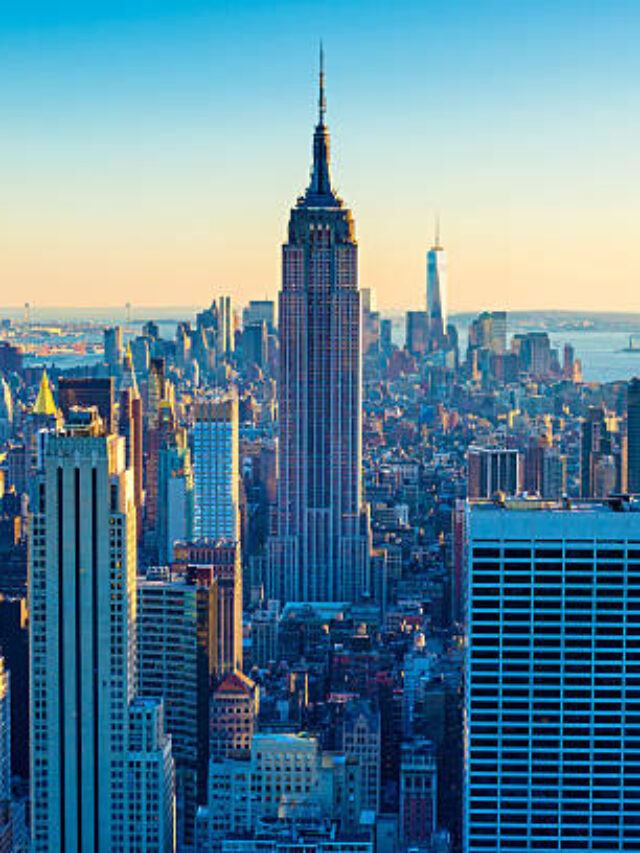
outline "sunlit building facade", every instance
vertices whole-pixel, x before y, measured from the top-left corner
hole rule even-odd
[[[150,752],[161,751],[162,761],[155,778],[162,789],[165,808],[157,812],[149,831],[141,832],[133,813],[143,779],[136,769],[147,750],[143,743],[132,758],[129,753],[130,707],[136,693],[136,514],[133,473],[126,465],[125,439],[104,433],[96,410],[72,410],[63,433],[48,435],[43,462],[34,493],[30,563],[30,660],[31,818],[32,848],[35,853],[89,853],[108,849],[111,853],[168,851],[173,834],[173,767],[170,744],[160,729]],[[149,753],[143,760],[156,761]]]
[[[283,280],[279,300],[280,346],[280,370],[278,382],[279,424],[279,476],[276,533],[270,543],[268,583],[270,596],[286,601],[354,601],[369,591],[369,542],[367,514],[364,510],[361,481],[361,404],[362,400],[361,297],[358,287],[357,252],[353,217],[331,186],[329,167],[329,135],[324,121],[325,107],[323,73],[321,69],[319,112],[313,143],[313,163],[310,185],[291,212],[287,242],[283,247]]]

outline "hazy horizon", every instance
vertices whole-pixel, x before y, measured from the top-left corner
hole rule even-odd
[[[576,318],[637,318],[640,322],[640,310],[607,310],[541,308],[516,308],[507,309],[508,317],[542,316]],[[31,322],[37,321],[39,311],[45,312],[50,315],[57,311],[69,313],[75,317],[94,314],[122,315],[122,322],[126,322],[125,317],[127,310],[127,304],[79,304],[71,305],[50,303],[46,304],[29,304]],[[223,291],[212,295],[210,299],[199,304],[186,305],[165,303],[134,304],[130,302],[131,322],[136,323],[148,318],[144,315],[159,312],[164,316],[170,314],[181,315],[198,312],[210,306],[213,296],[225,295]],[[454,310],[449,313],[449,318],[471,318],[482,312],[506,310],[502,305],[485,305],[463,310]],[[16,316],[23,318],[25,311],[25,304],[19,305],[0,305],[0,317]],[[406,310],[421,310],[422,306],[417,305],[408,309],[397,307],[376,307],[383,315],[404,317]],[[232,302],[234,309],[238,310],[248,305],[250,299]],[[277,308],[277,296],[275,300]]]

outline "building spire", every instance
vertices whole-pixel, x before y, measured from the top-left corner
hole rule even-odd
[[[323,127],[326,110],[326,102],[324,80],[324,53],[322,40],[320,41],[319,54],[319,100],[318,104],[319,108],[319,125]]]
[[[315,128],[313,143],[313,163],[311,171],[311,181],[304,197],[305,206],[326,207],[335,207],[341,205],[331,185],[329,162],[330,158],[329,149],[329,134],[325,122],[326,105],[324,67],[324,49],[321,41],[319,57],[319,87],[318,110],[318,122]]]
[[[435,218],[435,241],[434,248],[438,249],[442,247],[440,247],[440,215],[438,211]]]
[[[42,372],[40,385],[37,397],[34,405],[32,409],[32,414],[46,416],[57,416],[57,408],[53,396],[45,367]]]

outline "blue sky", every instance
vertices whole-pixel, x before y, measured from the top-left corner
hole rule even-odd
[[[5,303],[35,302],[40,304],[205,303],[216,292],[230,291],[239,300],[278,292],[281,244],[289,209],[307,182],[315,108],[318,41],[324,39],[334,180],[357,217],[362,286],[374,286],[381,307],[418,307],[424,299],[424,258],[438,210],[450,266],[450,303],[454,309],[494,307],[603,308],[640,310],[640,249],[637,238],[640,123],[638,117],[640,5],[630,2],[431,2],[377,3],[355,2],[138,2],[32,3],[9,3],[0,16],[0,108],[4,118],[0,146],[0,277]]]

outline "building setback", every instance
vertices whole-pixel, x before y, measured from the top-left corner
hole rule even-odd
[[[287,241],[282,250],[282,288],[279,299],[280,354],[278,384],[279,425],[279,472],[276,535],[270,540],[268,580],[269,596],[284,601],[355,601],[370,591],[368,519],[364,508],[361,482],[362,434],[361,410],[362,400],[361,305],[357,271],[357,249],[353,217],[331,186],[329,167],[329,136],[325,121],[324,74],[321,63],[318,123],[313,138],[313,163],[310,185],[291,212]]]
[[[72,411],[63,433],[46,436],[44,466],[34,490],[30,576],[30,678],[32,840],[34,853],[91,853],[98,850],[126,853],[136,838],[136,851],[169,851],[173,833],[172,778],[155,777],[169,803],[159,811],[148,836],[134,827],[133,807],[139,792],[135,770],[129,755],[129,710],[136,693],[136,512],[132,471],[126,467],[124,438],[101,433],[102,425],[96,409]],[[165,736],[160,726],[152,749],[166,751]],[[172,775],[171,752],[163,767]]]

